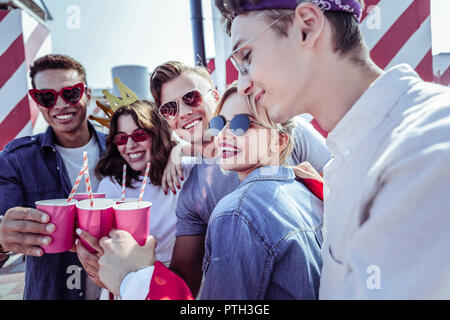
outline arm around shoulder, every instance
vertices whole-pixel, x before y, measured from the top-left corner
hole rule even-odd
[[[296,117],[294,121],[296,126],[292,135],[294,141],[294,146],[291,157],[292,161],[291,165],[296,165],[306,161],[310,163],[318,172],[322,172],[324,167],[331,157],[331,153],[326,144],[325,139],[310,123],[306,122],[306,120]]]

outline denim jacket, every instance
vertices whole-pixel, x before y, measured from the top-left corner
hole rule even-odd
[[[50,126],[45,133],[16,139],[5,146],[4,150],[0,152],[0,214],[4,215],[7,210],[15,206],[35,208],[35,201],[48,199],[67,198],[71,190],[71,183],[62,158],[56,149],[54,133]],[[41,257],[26,256],[24,299],[28,300],[41,299],[68,299],[73,300],[85,298],[85,291],[86,275],[76,254],[71,252],[66,252],[57,254],[46,254]],[[93,134],[100,149],[100,154],[104,153],[106,135],[95,131],[94,127],[88,122],[89,130]]]
[[[200,295],[200,299],[240,299],[244,300],[277,299],[317,299],[320,281],[321,261],[320,249],[322,241],[321,231],[323,215],[323,204],[303,185],[295,180],[295,176],[292,169],[283,167],[264,167],[254,171],[242,181],[237,190],[224,197],[215,208],[210,219],[205,240],[205,254],[203,266],[204,280]]]

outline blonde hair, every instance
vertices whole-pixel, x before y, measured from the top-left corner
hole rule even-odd
[[[258,122],[268,128],[275,130],[280,134],[285,134],[288,138],[287,144],[284,149],[280,150],[279,159],[280,164],[285,164],[287,159],[291,153],[293,149],[293,145],[292,134],[294,127],[294,122],[290,120],[282,124],[278,124],[272,121],[269,116],[265,108],[257,108],[253,95],[249,95],[244,97],[246,98],[251,111],[251,115],[255,118],[256,122]],[[224,104],[228,98],[234,94],[238,94],[237,82],[236,81],[229,85],[219,101],[213,116],[218,116],[222,110]]]

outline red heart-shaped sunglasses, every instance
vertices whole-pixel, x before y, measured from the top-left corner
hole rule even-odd
[[[29,90],[29,93],[33,100],[39,105],[45,108],[51,108],[55,106],[57,101],[57,97],[60,96],[66,102],[73,106],[77,104],[81,99],[83,95],[87,88],[84,83],[75,84],[77,85],[62,88],[59,92],[51,89],[46,89],[42,90],[34,89]]]

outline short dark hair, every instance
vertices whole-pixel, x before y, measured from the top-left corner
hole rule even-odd
[[[334,39],[334,51],[339,53],[345,55],[361,47],[363,43],[361,32],[358,23],[351,13],[338,11],[325,11],[324,14],[329,21],[333,29]],[[258,4],[261,0],[215,0],[216,6],[222,14],[222,21],[225,25],[226,31],[229,36],[233,18],[238,14],[250,13],[244,10],[244,4],[248,1],[254,4]],[[287,36],[287,30],[293,20],[293,15],[285,15],[292,10],[280,9],[263,10],[269,20],[274,21],[285,16],[281,21],[273,26],[274,30],[280,37]],[[361,4],[364,8],[364,0],[358,0]],[[300,1],[305,3],[305,0]]]
[[[41,71],[48,70],[76,70],[81,77],[83,82],[87,84],[86,72],[83,66],[79,62],[72,58],[68,56],[59,54],[48,54],[34,61],[34,62],[30,68],[30,74],[31,82],[34,89],[35,87],[35,83],[34,79],[37,73]]]

